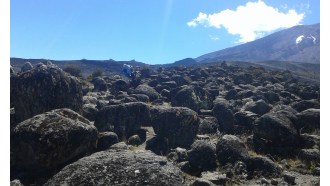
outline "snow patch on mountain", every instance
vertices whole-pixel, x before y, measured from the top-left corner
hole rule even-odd
[[[305,36],[304,35],[300,35],[300,36],[296,38],[296,44],[298,44],[302,41]]]
[[[311,35],[307,37],[303,36],[305,35],[301,35],[297,37],[295,43],[296,41],[296,45],[297,44],[301,43],[304,39],[309,39],[313,40],[313,43],[316,44],[316,38],[315,37]]]

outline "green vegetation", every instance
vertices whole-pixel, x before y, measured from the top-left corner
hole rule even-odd
[[[63,69],[63,70],[73,76],[80,77],[82,77],[82,72],[79,66],[77,65],[71,64],[66,65]]]
[[[102,76],[103,72],[103,70],[98,68],[99,69],[94,70],[91,75],[88,76],[87,79],[90,80],[96,77],[98,77]]]
[[[93,79],[94,78],[97,77],[102,76],[103,72],[103,70],[101,69],[96,69],[92,74]]]

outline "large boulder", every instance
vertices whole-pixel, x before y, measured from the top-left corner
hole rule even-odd
[[[15,127],[11,136],[11,165],[14,170],[32,171],[52,170],[60,167],[71,161],[81,157],[87,153],[93,152],[96,148],[97,137],[98,133],[96,128],[89,121],[73,111],[69,109],[58,109],[52,111],[37,115],[20,123]]]
[[[137,94],[144,94],[148,96],[150,100],[151,101],[155,100],[159,98],[160,98],[160,94],[153,88],[145,84],[144,84],[137,86],[133,91],[132,89],[132,93]]]
[[[141,126],[150,125],[150,114],[149,107],[147,104],[140,102],[135,102],[131,103],[127,103],[116,105],[106,106],[101,109],[98,113],[95,120],[95,125],[100,132],[111,131],[115,132],[118,136],[120,140],[127,139],[131,136],[137,133]]]
[[[96,107],[96,105],[90,104],[84,104],[83,106],[83,110],[82,115],[86,118],[91,121],[94,121],[97,114],[98,110]]]
[[[98,151],[102,151],[107,149],[111,147],[113,145],[119,142],[117,134],[113,132],[101,132],[103,133],[99,133],[98,137],[97,148]]]
[[[31,63],[29,62],[28,62],[24,63],[25,64],[21,67],[21,71],[24,72],[25,72],[29,70],[33,69],[33,67]]]
[[[240,126],[244,127],[247,130],[252,130],[255,121],[259,116],[256,114],[252,112],[248,111],[241,110],[241,111],[235,113],[234,116],[234,124]]]
[[[267,157],[261,156],[254,156],[256,157],[251,157],[247,162],[247,170],[250,175],[253,175],[257,177],[263,176],[269,178],[278,177],[281,175],[282,171],[282,170],[279,165]]]
[[[230,103],[226,100],[222,98],[216,98],[218,99],[214,100],[214,106],[212,110],[213,114],[217,119],[219,124],[219,127],[220,131],[230,132],[232,130],[234,121],[234,115],[230,106]]]
[[[301,133],[311,133],[320,129],[320,109],[308,109],[303,111],[298,114],[297,115],[298,121],[297,119],[296,126],[297,130]]]
[[[259,100],[255,102],[254,101],[248,102],[243,106],[243,110],[248,111],[250,111],[259,115],[262,115],[270,111],[272,107],[269,105],[263,100]]]
[[[107,91],[108,87],[106,82],[103,78],[99,77],[95,77],[92,81],[92,82],[94,86],[94,87],[93,91],[96,92],[103,91]]]
[[[117,95],[119,91],[127,91],[129,87],[129,82],[126,81],[122,79],[118,79],[120,80],[117,80],[112,84],[110,89],[113,94],[116,95]]]
[[[179,86],[187,85],[191,83],[192,81],[188,76],[180,75],[174,75],[172,76],[172,80],[174,80],[177,84]]]
[[[149,150],[158,155],[167,155],[169,152],[169,147],[168,140],[167,138],[163,138],[155,136],[150,139],[146,141],[146,145],[145,149],[148,150]]]
[[[193,142],[198,130],[199,120],[198,116],[196,112],[188,108],[184,107],[155,107],[151,109],[151,123],[155,132],[159,138],[167,138],[170,148],[181,147],[185,148],[190,146]]]
[[[303,111],[311,108],[320,109],[320,103],[316,100],[301,100],[303,101],[296,102],[292,104],[292,108],[293,108],[299,112],[302,112]]]
[[[51,64],[47,64],[47,65],[40,63],[33,69],[22,73],[16,76],[11,76],[10,88],[11,100],[15,109],[15,116],[18,122],[20,122],[31,117],[54,109],[63,108],[69,108],[79,113],[82,111],[82,85],[78,79],[69,75],[55,65]]]
[[[206,117],[203,119],[201,119],[198,131],[198,134],[216,134],[218,130],[218,122],[216,118],[214,117]]]
[[[261,151],[267,153],[273,153],[283,155],[290,155],[298,146],[299,140],[298,133],[293,124],[291,120],[287,117],[286,113],[276,112],[271,112],[262,116],[256,120],[254,128],[254,138],[253,136],[254,143],[254,147],[256,151]]]
[[[307,163],[311,163],[312,162],[316,164],[320,164],[320,150],[318,149],[301,149],[298,154],[298,158],[302,161]]]
[[[211,96],[207,91],[202,88],[198,86],[183,86],[174,96],[171,100],[171,104],[172,106],[176,106],[187,107],[197,112],[201,109],[211,109],[212,107],[212,100]]]
[[[250,74],[244,72],[240,72],[240,73],[234,75],[233,80],[236,85],[241,84],[251,84],[253,81],[253,76]]]
[[[237,137],[233,135],[225,135],[217,142],[216,149],[217,158],[221,164],[225,165],[227,163],[232,163],[232,164],[238,161],[247,161],[249,157],[248,151],[243,142]]]
[[[183,178],[182,173],[179,168],[178,168],[171,163],[166,161],[165,157],[158,156],[148,151],[134,151],[122,149],[108,149],[110,150],[95,153],[90,156],[81,159],[65,167],[45,184],[45,186],[66,185],[80,185],[84,186],[103,185],[116,185],[120,186],[127,185],[169,185],[178,186],[183,185]]]
[[[216,168],[216,155],[215,151],[216,149],[215,145],[205,141],[197,140],[192,144],[191,148],[188,152],[188,159],[189,163],[192,168],[197,170],[202,171],[212,170]]]

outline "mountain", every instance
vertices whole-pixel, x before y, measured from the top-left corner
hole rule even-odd
[[[267,61],[271,60],[278,61],[291,61],[295,62],[316,63],[320,63],[320,23],[312,25],[301,25],[290,28],[276,32],[267,36],[254,41],[239,45],[234,47],[228,48],[203,55],[194,59],[198,62],[204,63],[207,62],[212,62],[224,60],[239,61],[249,61],[253,62],[260,61]]]
[[[197,61],[191,58],[184,58],[186,59],[179,60],[174,62],[174,63],[168,65],[173,66],[177,66],[181,65],[185,66],[190,65],[194,65],[198,64]]]

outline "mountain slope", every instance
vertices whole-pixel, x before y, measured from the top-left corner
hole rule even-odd
[[[221,60],[244,61],[263,61],[267,60],[286,61],[302,62],[311,63],[320,63],[320,23],[312,25],[301,25],[297,26],[277,32],[260,39],[240,45],[233,47],[206,54],[196,58],[195,60],[198,62],[212,62]]]

